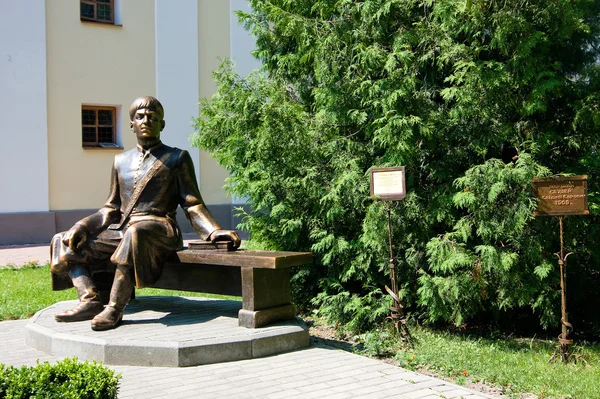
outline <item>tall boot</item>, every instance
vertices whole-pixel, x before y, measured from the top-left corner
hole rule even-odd
[[[121,322],[123,315],[123,311],[129,300],[134,287],[133,268],[126,266],[117,266],[113,283],[110,294],[110,299],[108,304],[102,312],[94,317],[91,323],[92,330],[97,331],[101,331],[115,328]]]
[[[73,265],[70,269],[68,273],[77,292],[80,301],[78,305],[73,309],[55,314],[55,320],[59,322],[70,322],[87,320],[91,319],[102,311],[104,307],[102,304],[96,287],[92,280],[90,272],[84,266],[78,265]]]

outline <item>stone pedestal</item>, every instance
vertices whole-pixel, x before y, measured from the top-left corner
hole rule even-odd
[[[122,324],[114,330],[96,332],[91,330],[89,321],[66,323],[59,323],[54,320],[54,313],[72,308],[78,302],[74,301],[60,302],[37,313],[27,324],[26,343],[39,350],[57,356],[76,356],[82,360],[96,360],[112,365],[171,367],[180,367],[256,358],[299,349],[309,346],[308,328],[301,320],[296,318],[259,328],[239,328],[238,323],[238,314],[243,312],[239,301],[233,301],[197,298],[167,297],[149,297],[139,296],[126,307]],[[261,311],[256,315],[250,316],[250,320],[261,320]],[[137,292],[143,296],[143,289]]]

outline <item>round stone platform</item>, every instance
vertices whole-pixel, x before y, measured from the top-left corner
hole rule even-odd
[[[261,357],[307,347],[309,343],[308,327],[299,319],[276,323],[261,328],[251,329],[238,326],[237,316],[242,304],[237,301],[185,297],[141,297],[132,300],[126,308],[121,326],[113,330],[97,332],[91,330],[90,321],[59,323],[54,320],[54,314],[74,307],[78,301],[63,301],[40,311],[27,323],[26,344],[55,356],[75,356],[82,360],[94,360],[113,365],[176,367],[215,363]]]

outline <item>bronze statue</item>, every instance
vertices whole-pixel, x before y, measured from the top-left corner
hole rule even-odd
[[[222,230],[206,208],[198,189],[192,159],[187,151],[167,146],[160,141],[160,134],[165,126],[163,106],[155,97],[140,97],[133,102],[129,110],[131,128],[137,137],[138,147],[119,154],[114,159],[108,200],[99,211],[77,222],[69,231],[54,235],[51,244],[51,272],[60,275],[68,274],[77,291],[80,302],[75,308],[55,315],[57,322],[91,320],[91,328],[97,331],[115,328],[122,319],[123,311],[131,296],[134,284],[139,288],[150,286],[160,277],[165,259],[175,251],[183,248],[181,232],[175,218],[177,207],[181,206],[196,232],[201,239],[213,241],[232,241],[234,249],[240,246],[240,239],[236,231]],[[116,268],[108,305],[104,308],[90,272],[106,263],[108,259]]]

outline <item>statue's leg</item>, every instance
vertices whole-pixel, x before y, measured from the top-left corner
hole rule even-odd
[[[123,317],[123,311],[131,296],[132,291],[135,283],[140,288],[150,285],[158,279],[162,270],[162,264],[167,255],[176,250],[180,244],[180,236],[175,233],[174,229],[165,217],[146,217],[142,220],[132,219],[116,249],[110,259],[117,267],[110,295],[110,300],[104,311],[96,316],[92,321],[91,326],[93,330],[97,331],[115,328]]]
[[[78,305],[73,309],[55,314],[56,321],[63,322],[68,322],[88,320],[93,318],[102,311],[104,307],[100,300],[97,289],[92,280],[90,272],[85,266],[79,265],[72,265],[67,273],[71,279],[76,290],[80,301]]]
[[[122,319],[124,309],[130,299],[134,284],[133,266],[124,266],[117,266],[110,294],[110,299],[108,304],[104,310],[93,318],[91,325],[92,330],[97,331],[101,331],[115,328],[119,324]]]

